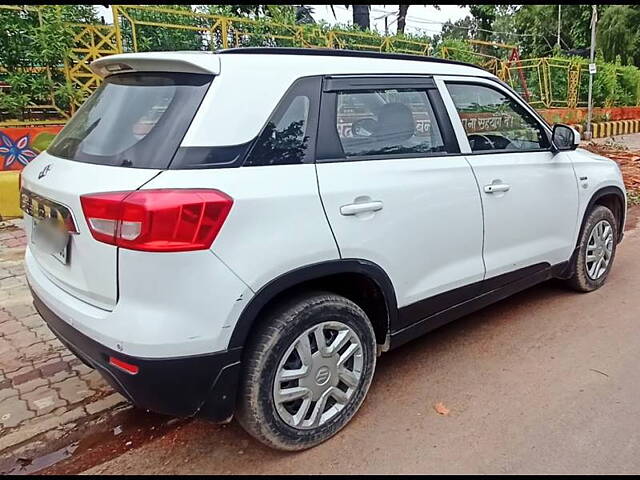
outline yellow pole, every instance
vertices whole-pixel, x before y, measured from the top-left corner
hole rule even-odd
[[[116,42],[117,48],[119,53],[123,53],[123,49],[121,32],[120,27],[119,10],[117,5],[112,5],[112,11],[113,19],[115,30]]]

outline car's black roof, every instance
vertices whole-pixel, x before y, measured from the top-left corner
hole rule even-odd
[[[293,55],[311,55],[328,56],[353,57],[404,60],[451,64],[460,65],[475,68],[481,68],[476,65],[464,62],[428,56],[398,53],[391,53],[342,49],[320,48],[269,47],[241,47],[237,48],[221,49],[216,51],[216,53],[223,54],[270,54]]]

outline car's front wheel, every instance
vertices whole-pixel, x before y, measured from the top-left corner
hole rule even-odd
[[[351,419],[362,403],[372,380],[376,358],[376,341],[372,326],[364,311],[349,299],[329,293],[315,293],[296,297],[276,308],[261,325],[250,343],[241,384],[237,417],[240,423],[252,436],[272,447],[285,450],[301,450],[317,445],[334,435]]]
[[[588,213],[579,241],[577,254],[572,265],[572,276],[568,281],[570,286],[581,292],[589,292],[601,287],[604,283],[611,269],[614,260],[618,238],[617,221],[610,209],[602,205],[598,205]]]

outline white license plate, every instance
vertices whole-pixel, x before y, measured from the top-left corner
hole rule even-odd
[[[66,265],[69,260],[69,248],[70,250],[69,234],[60,230],[48,222],[39,220],[33,218],[31,241],[38,249],[53,256],[57,260]]]

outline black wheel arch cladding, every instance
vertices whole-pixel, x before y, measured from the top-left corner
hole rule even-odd
[[[307,282],[341,274],[359,274],[374,282],[382,294],[386,309],[386,331],[388,332],[390,325],[394,324],[398,314],[396,295],[391,280],[383,269],[375,263],[360,259],[341,259],[317,263],[298,268],[280,275],[259,290],[244,309],[240,316],[230,339],[229,348],[245,345],[248,335],[263,309],[267,306],[280,294]]]

